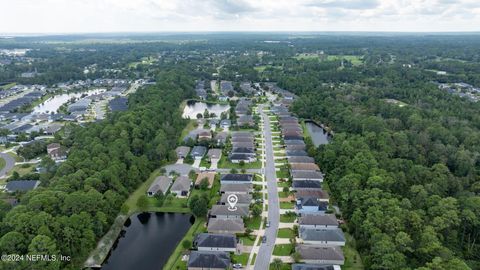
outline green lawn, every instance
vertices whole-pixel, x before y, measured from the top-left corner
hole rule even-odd
[[[246,220],[246,225],[245,223],[246,228],[251,228],[249,229],[255,230],[259,229],[261,222],[262,218],[261,217],[257,217],[255,218],[250,218]]]
[[[246,266],[248,261],[249,255],[249,253],[243,253],[239,255],[234,254],[231,258],[232,259],[232,263],[239,263],[243,265],[241,266]]]
[[[345,232],[346,242],[346,246],[344,247],[343,248],[345,260],[345,264],[342,267],[342,269],[349,270],[363,270],[364,268],[362,260],[360,255],[356,249],[355,246],[355,240],[350,234],[346,233]]]
[[[286,181],[278,181],[277,184],[278,187],[283,187],[281,188],[286,187],[290,187],[290,183]],[[278,178],[278,173],[277,176]]]
[[[286,198],[291,194],[288,192],[282,192],[284,191],[278,193],[280,198]]]
[[[294,203],[290,202],[280,202],[280,208],[283,209],[294,209]]]
[[[206,231],[206,229],[204,225],[205,224],[205,220],[201,218],[197,218],[192,226],[181,241],[179,243],[167,262],[163,268],[164,270],[177,269],[186,269],[185,264],[185,262],[182,262],[181,258],[182,253],[184,250],[181,243],[185,240],[188,240],[192,242],[195,235]]]
[[[139,197],[145,194],[153,181],[154,181],[156,177],[160,175],[160,170],[158,169],[154,171],[153,171],[148,179],[139,186],[129,197],[124,203],[127,207],[128,205],[129,213],[130,215],[138,210],[136,203],[137,203]]]
[[[278,230],[277,237],[280,238],[291,238],[295,237],[294,231],[292,229],[288,228],[282,228]]]
[[[253,246],[254,242],[255,242],[256,236],[254,235],[252,235],[248,237],[244,235],[245,236],[242,236],[238,237],[240,241],[244,244],[242,245],[249,246]]]
[[[298,56],[293,57],[298,60],[318,60],[320,58],[319,54],[315,53],[311,53],[305,54],[307,53],[303,53],[301,54],[296,55]]]
[[[278,256],[288,256],[293,253],[294,246],[291,244],[279,244],[274,246],[273,255]]]
[[[281,214],[280,217],[280,222],[285,223],[293,223],[297,217],[295,215]]]
[[[228,161],[227,157],[223,156],[222,156],[218,164],[218,168],[224,168],[241,170],[242,169],[260,169],[262,165],[261,161],[259,160],[256,161],[251,163],[245,163],[242,167],[241,165],[237,163],[233,163],[229,161]]]
[[[0,158],[0,170],[1,170],[5,167],[6,163],[6,161],[2,158]]]
[[[5,84],[7,85],[0,86],[0,88],[5,90],[10,88],[16,85],[16,84],[14,81],[13,83]]]
[[[290,270],[291,268],[291,264],[283,263],[281,265],[279,269],[275,268],[273,265],[273,263],[271,263],[269,267],[269,270]]]
[[[362,56],[352,55],[328,55],[327,57],[327,61],[331,61],[342,60],[350,61],[354,66],[358,66],[363,64],[363,61]]]
[[[181,135],[178,140],[179,144],[189,133],[189,132],[195,129],[197,124],[196,120],[189,120],[188,124],[186,126],[182,131]],[[185,108],[186,102],[182,108],[182,111],[184,106]]]

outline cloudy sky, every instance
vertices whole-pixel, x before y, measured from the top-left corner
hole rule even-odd
[[[480,0],[0,0],[1,13],[0,18],[0,33],[59,33],[100,32],[136,32],[195,31],[404,31],[408,32],[427,31],[480,31]]]

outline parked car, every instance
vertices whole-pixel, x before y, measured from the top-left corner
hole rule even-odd
[[[242,264],[238,263],[234,264],[233,263],[233,268],[236,269],[241,269],[242,268]]]
[[[268,237],[264,236],[262,238],[262,243],[266,243],[267,242],[267,238]]]
[[[266,223],[266,228],[269,228],[270,226],[270,222],[268,220]]]

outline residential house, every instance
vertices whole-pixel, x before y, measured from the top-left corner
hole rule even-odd
[[[234,131],[236,132],[232,132],[231,137],[232,135],[232,139],[234,137],[246,137],[253,138],[253,134],[251,132],[247,131]]]
[[[320,181],[310,180],[293,180],[292,185],[292,189],[297,191],[302,190],[321,189],[321,183]]]
[[[202,159],[205,155],[207,151],[207,148],[203,146],[194,146],[190,154],[194,159]]]
[[[252,141],[246,142],[232,142],[232,146],[233,150],[235,148],[245,148],[254,149],[256,148],[254,143],[253,140]]]
[[[151,197],[154,196],[160,192],[163,194],[165,194],[168,190],[172,182],[172,178],[171,178],[164,176],[158,176],[154,181],[149,188],[147,192],[147,195]]]
[[[222,175],[220,182],[221,181],[222,186],[226,184],[239,184],[252,183],[253,177],[253,175],[251,174],[224,174],[226,175]]]
[[[224,132],[220,132],[215,135],[214,139],[217,145],[224,145],[226,142],[228,137],[228,133]]]
[[[315,162],[314,158],[307,156],[292,156],[294,157],[289,157],[288,160],[289,163],[310,163]]]
[[[227,234],[231,234],[244,233],[245,231],[244,223],[242,219],[231,219],[213,218],[209,218],[208,222],[207,231],[210,233]]]
[[[238,198],[236,205],[239,206],[249,206],[252,202],[252,195],[250,194],[237,194],[237,200]],[[223,205],[228,205],[228,199],[227,201],[229,194],[222,194],[219,203]]]
[[[180,146],[175,149],[175,151],[178,159],[179,158],[185,158],[188,154],[190,151],[190,147],[184,146]]]
[[[7,182],[5,187],[5,191],[9,193],[20,192],[26,192],[30,190],[36,189],[40,184],[40,181],[36,180],[13,180]]]
[[[220,121],[220,127],[224,129],[229,129],[231,126],[231,120],[227,119],[224,119]]]
[[[305,172],[303,171],[312,172],[318,171],[320,170],[318,166],[314,163],[290,163],[290,169],[292,173],[295,172]]]
[[[298,150],[294,151],[286,151],[286,153],[287,159],[288,157],[299,156],[308,156],[308,153],[305,151],[301,150]]]
[[[208,183],[208,188],[211,188],[214,182],[215,177],[216,173],[214,172],[202,172],[198,174],[195,182],[195,186],[199,186],[203,179],[207,179]]]
[[[172,192],[170,193],[175,193],[177,198],[178,197],[182,198],[184,197],[188,197],[192,183],[192,182],[188,177],[184,176],[180,176],[178,177],[177,177],[172,186],[170,190]]]
[[[215,251],[232,252],[236,252],[237,244],[237,240],[234,234],[219,234],[205,233],[201,233],[196,235],[193,242],[193,246],[197,248],[200,251]]]
[[[296,247],[296,251],[299,255],[302,262],[312,264],[324,264],[343,265],[345,259],[341,248],[337,246],[333,247],[322,247],[307,245],[299,245]]]
[[[306,180],[314,181],[323,182],[323,174],[317,171],[305,171],[295,170],[291,170],[292,179],[295,181],[308,181]],[[309,164],[307,163],[295,163],[298,164]],[[297,166],[296,166],[297,168],[299,167]]]
[[[232,144],[234,142],[252,142],[254,140],[253,137],[241,136],[232,136],[231,140]]]
[[[229,158],[230,162],[235,163],[239,163],[243,161],[245,163],[249,163],[254,162],[256,161],[256,157],[248,154],[238,153],[233,153],[229,155]]]
[[[296,202],[295,209],[297,213],[301,215],[310,214],[314,215],[325,214],[328,208],[328,202],[320,201],[317,198],[313,197],[297,197]]]
[[[341,270],[341,269],[340,265],[336,265],[314,264],[292,264],[292,270]]]
[[[245,184],[222,184],[220,190],[221,193],[232,194],[249,194],[252,190],[252,184],[247,184],[249,183]]]
[[[212,139],[212,135],[210,131],[203,131],[198,134],[198,140],[201,141],[210,140]]]
[[[229,253],[224,252],[204,251],[192,251],[189,256],[187,267],[188,270],[219,270],[226,269],[230,268],[230,263],[231,265]]]
[[[333,229],[337,229],[339,224],[335,215],[333,214],[328,214],[324,215],[302,215],[298,220],[300,230],[301,229]]]
[[[342,230],[338,228],[334,229],[322,229],[314,228],[316,229],[308,228],[299,228],[299,236],[302,240],[304,245],[327,246],[345,246],[345,238],[344,234]]]
[[[249,210],[248,206],[237,206],[236,204],[235,208],[230,208],[230,206],[228,205],[213,205],[209,213],[209,216],[217,218],[228,219],[240,219],[244,217],[248,217],[249,215]]]
[[[252,116],[250,115],[243,115],[237,118],[237,125],[240,126],[252,126],[254,125],[254,121]]]
[[[294,193],[296,198],[307,197],[314,197],[318,199],[320,201],[329,202],[329,193],[321,189],[301,189],[303,190],[298,190]]]
[[[291,151],[306,150],[306,145],[302,145],[298,144],[299,145],[288,145],[285,147],[286,151]]]
[[[209,152],[208,150],[207,156],[210,161],[213,160],[218,160],[220,159],[222,154],[222,150],[220,149],[209,149]]]

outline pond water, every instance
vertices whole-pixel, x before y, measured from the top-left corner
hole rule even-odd
[[[305,121],[306,126],[313,143],[316,147],[323,144],[328,144],[331,136],[320,126],[315,123],[316,122],[310,121]]]
[[[107,90],[103,89],[95,89],[90,91],[82,92],[60,94],[52,97],[47,100],[41,104],[38,105],[33,108],[33,113],[35,114],[57,112],[59,108],[73,98],[79,98],[83,96],[89,96],[101,93]]]
[[[230,107],[229,105],[213,104],[206,103],[204,102],[188,101],[187,104],[184,109],[183,114],[183,118],[197,119],[197,114],[203,114],[206,108],[210,113],[215,113],[217,117],[215,118],[220,118],[221,113],[229,111]]]
[[[125,224],[121,234],[111,250],[109,255],[102,266],[101,270],[128,270],[132,269],[141,270],[157,270],[162,268],[169,258],[172,253],[194,222],[194,218],[191,214],[173,213],[141,213],[130,217]]]

